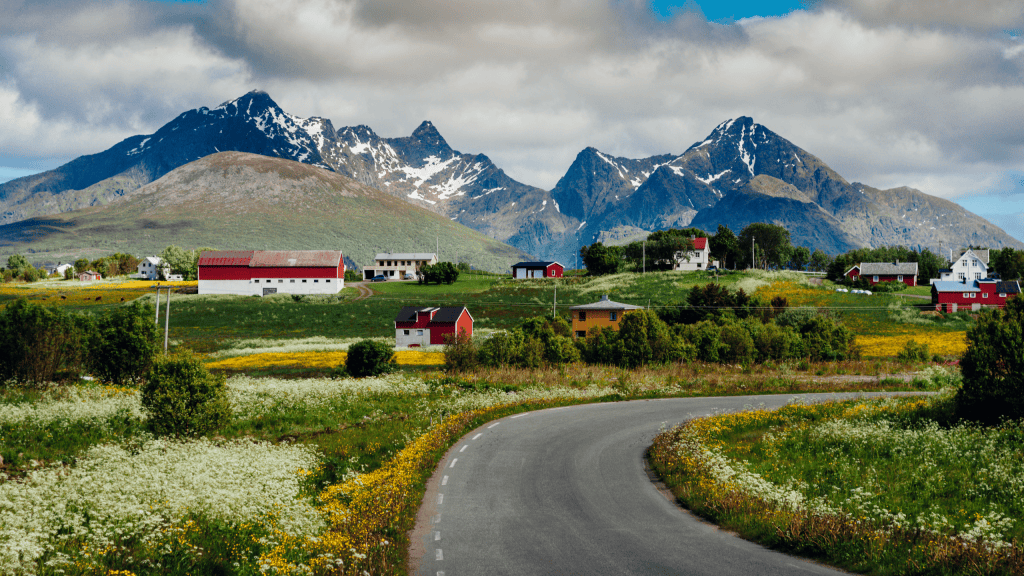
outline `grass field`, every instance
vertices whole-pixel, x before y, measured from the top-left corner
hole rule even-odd
[[[816,557],[851,570],[882,574],[1019,574],[1024,567],[1024,525],[1020,520],[1024,515],[1024,464],[1020,452],[1021,423],[1008,422],[992,429],[951,422],[951,397],[948,393],[928,398],[900,398],[791,406],[775,411],[758,410],[698,419],[659,437],[651,451],[652,464],[686,506],[747,537],[778,548]]]

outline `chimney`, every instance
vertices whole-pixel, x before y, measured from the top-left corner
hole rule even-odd
[[[605,294],[601,296],[600,301],[609,301],[609,298],[607,294]]]

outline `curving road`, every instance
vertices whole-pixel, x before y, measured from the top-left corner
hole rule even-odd
[[[410,571],[419,576],[517,575],[650,575],[685,574],[729,575],[840,574],[844,572],[772,551],[732,535],[692,516],[650,480],[642,456],[664,422],[670,425],[714,412],[740,410],[746,405],[782,406],[795,395],[668,399],[572,406],[527,413],[491,422],[466,435],[449,451],[430,480],[411,540]],[[853,394],[802,395],[807,401],[857,396]]]

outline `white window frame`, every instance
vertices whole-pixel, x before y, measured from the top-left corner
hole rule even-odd
[[[612,321],[616,321],[617,319],[617,313],[614,311],[610,311],[609,314],[609,320]]]
[[[999,295],[1000,297],[1005,298],[1007,294],[1005,293],[999,293]]]
[[[983,293],[982,296],[982,298],[987,298],[989,297],[989,293]]]
[[[969,298],[970,297],[969,293],[965,293],[967,292],[963,293],[963,297],[965,298]]]
[[[903,275],[898,275],[897,278],[898,281],[902,282],[903,280]]]
[[[873,275],[873,279],[872,281],[877,283],[879,280],[879,276],[877,275]]]

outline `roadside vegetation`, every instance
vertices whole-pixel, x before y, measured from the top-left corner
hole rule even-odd
[[[0,286],[0,502],[0,573],[49,574],[405,574],[408,530],[412,527],[426,480],[447,448],[466,432],[489,420],[520,411],[579,403],[669,397],[781,393],[961,390],[957,361],[966,349],[963,394],[947,391],[934,402],[894,401],[882,408],[839,407],[812,417],[813,407],[795,407],[804,422],[841,421],[840,414],[875,414],[857,426],[880,426],[912,448],[926,435],[967,450],[970,442],[991,447],[992,462],[1008,462],[1000,450],[1020,435],[1019,426],[960,424],[958,406],[1017,406],[1005,396],[992,396],[985,382],[998,380],[1000,390],[1015,390],[1016,380],[984,370],[989,358],[967,349],[964,331],[977,329],[996,342],[1020,311],[936,319],[916,313],[900,294],[855,295],[808,283],[803,275],[787,271],[615,273],[523,282],[461,268],[452,284],[392,282],[373,284],[374,296],[360,300],[354,287],[330,296],[239,297],[191,295],[195,282],[173,283],[169,356],[160,355],[153,282],[12,282]],[[468,306],[476,321],[476,336],[421,350],[393,350],[393,319],[401,306]],[[763,416],[777,432],[767,433],[748,422],[736,427],[737,450],[722,457],[743,459],[760,449],[766,471],[773,454],[794,455],[818,442],[789,420]],[[572,340],[566,307],[595,301],[603,295],[648,309],[626,316],[621,329]],[[981,519],[995,527],[983,537],[1015,546],[1017,509],[984,508],[985,491],[969,509],[982,517],[935,510],[949,521],[942,534],[969,534]],[[786,455],[776,478],[815,478],[822,493],[830,476]],[[866,476],[852,476],[838,491],[874,488]],[[972,469],[948,474],[953,483],[988,472]],[[874,498],[871,504],[897,515],[898,505]],[[860,568],[874,571],[889,561],[875,556]],[[770,448],[752,448],[773,434],[781,440]],[[723,452],[732,435],[708,443]],[[166,293],[161,299],[160,326],[165,322]],[[999,566],[997,556],[971,556]],[[788,549],[806,552],[806,544],[790,543]],[[878,512],[871,526],[889,517]]]

